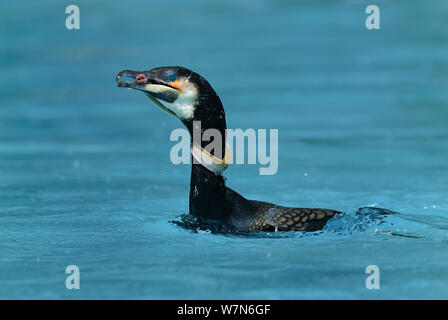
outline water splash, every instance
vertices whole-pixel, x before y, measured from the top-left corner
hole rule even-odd
[[[193,216],[188,214],[184,214],[180,216],[180,220],[172,220],[170,222],[181,228],[197,233],[208,234],[213,233],[255,237],[284,238],[297,238],[313,236],[318,236],[323,234],[346,235],[351,235],[357,233],[363,233],[380,234],[410,238],[427,238],[448,239],[448,219],[444,217],[425,215],[407,214],[403,214],[386,209],[371,207],[363,207],[351,213],[342,213],[329,220],[325,227],[321,230],[312,232],[296,231],[284,232],[240,231],[231,226],[218,223],[209,223],[205,224],[200,222]]]

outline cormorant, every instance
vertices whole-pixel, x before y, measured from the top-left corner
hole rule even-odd
[[[192,162],[189,203],[189,213],[196,218],[199,223],[206,226],[225,226],[237,231],[245,232],[253,230],[268,231],[310,231],[321,230],[329,219],[340,212],[329,209],[303,208],[295,208],[279,206],[271,203],[247,199],[225,185],[225,180],[219,166],[226,166],[224,159],[227,155],[225,151],[223,156],[217,160],[213,152],[207,156],[218,161],[218,166],[213,167],[204,163]],[[201,127],[201,134],[208,129],[216,129],[225,137],[226,123],[224,110],[220,99],[207,80],[195,72],[180,66],[154,68],[148,71],[138,71],[124,70],[117,75],[116,79],[118,87],[128,87],[141,91],[159,107],[180,119],[192,136],[194,121],[200,121]],[[205,153],[204,148],[209,142],[200,141],[201,147],[192,145],[192,157],[195,149]],[[122,81],[122,77],[132,78],[132,81]],[[222,149],[226,150],[224,137],[222,141]]]

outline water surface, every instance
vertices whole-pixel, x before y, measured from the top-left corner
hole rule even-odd
[[[447,195],[448,149],[447,61],[448,41],[447,1],[380,1],[382,30],[370,31],[364,27],[366,1],[221,1],[178,1],[166,3],[152,1],[104,2],[76,1],[81,10],[81,30],[65,30],[65,4],[51,0],[37,3],[3,2],[0,6],[0,66],[3,71],[0,84],[0,297],[20,299],[112,299],[307,299],[448,298],[448,199]],[[182,124],[152,105],[142,94],[115,88],[114,77],[120,69],[147,69],[162,65],[183,65],[200,73],[212,83],[224,103],[229,128],[279,129],[279,170],[275,176],[259,176],[257,165],[233,166],[226,172],[229,186],[247,197],[292,206],[333,208],[348,213],[330,224],[324,232],[244,237],[187,231],[169,222],[188,211],[189,166],[174,166],[169,160],[170,132]],[[354,216],[357,207],[383,207],[401,213],[382,220]],[[81,270],[81,290],[65,289],[65,268],[74,263]],[[381,290],[367,290],[365,268],[373,264],[381,269]]]

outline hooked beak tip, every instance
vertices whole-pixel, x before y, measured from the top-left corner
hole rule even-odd
[[[118,87],[131,87],[135,85],[139,85],[147,83],[148,80],[146,76],[140,72],[138,72],[130,70],[124,70],[120,72],[119,72],[116,77],[116,82]],[[133,81],[124,81],[120,79],[124,77],[127,77],[133,79]]]

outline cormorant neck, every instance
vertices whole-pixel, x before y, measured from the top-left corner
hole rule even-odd
[[[214,91],[207,91],[206,93],[202,93],[201,97],[194,107],[193,115],[193,119],[186,119],[182,121],[189,131],[193,141],[203,148],[214,142],[216,133],[219,132],[221,145],[221,150],[212,149],[208,151],[222,160],[224,157],[226,141],[226,124],[225,113],[221,101]],[[221,154],[216,154],[217,151],[221,151]]]
[[[213,220],[217,220],[221,222],[227,222],[231,213],[231,205],[227,199],[225,182],[222,176],[211,171],[202,165],[195,163],[192,158],[192,168],[190,186],[190,213],[200,219]],[[226,136],[226,123],[224,110],[219,97],[215,94],[208,93],[207,99],[202,99],[200,104],[196,105],[194,111],[194,119],[183,121],[189,131],[192,138],[192,143],[198,144],[203,148],[214,142],[215,137],[206,130],[210,129],[214,129],[219,132],[221,141],[221,150],[207,149],[211,154],[223,160],[225,154]]]
[[[226,195],[227,193],[224,177],[209,170],[200,164],[192,164],[189,204],[191,214],[200,219],[207,220],[215,220],[221,222],[227,222],[232,211],[231,205],[228,200]]]

